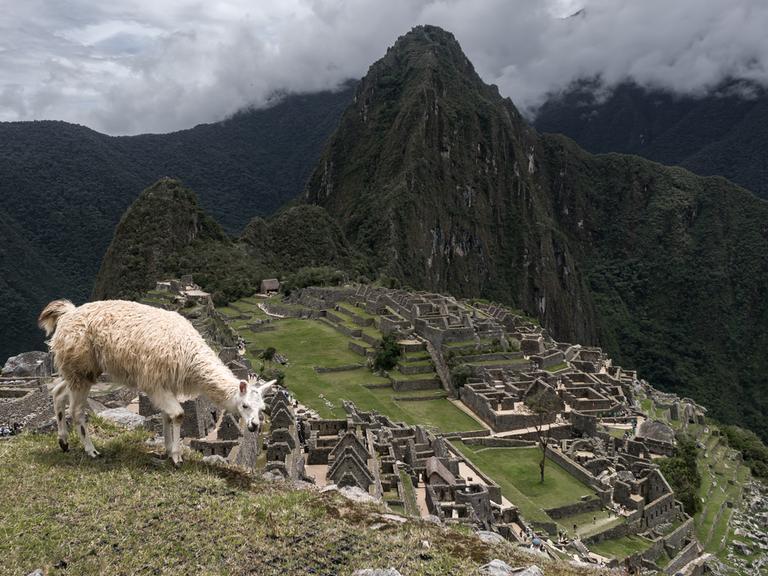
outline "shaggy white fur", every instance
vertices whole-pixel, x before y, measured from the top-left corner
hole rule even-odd
[[[87,453],[95,458],[98,454],[89,437],[85,421],[85,407],[90,388],[101,373],[108,372],[115,381],[147,394],[157,409],[163,412],[166,451],[176,465],[181,462],[180,428],[183,415],[180,399],[194,398],[202,394],[223,409],[240,415],[250,430],[257,430],[263,418],[264,401],[263,395],[276,381],[253,385],[237,379],[207,344],[190,322],[177,313],[133,302],[117,300],[91,302],[78,307],[67,300],[57,300],[48,304],[40,314],[38,325],[53,337],[48,342],[62,380],[53,389],[54,407],[58,424],[60,447],[68,451],[68,429],[63,410],[68,391],[72,422],[78,426],[78,432]]]

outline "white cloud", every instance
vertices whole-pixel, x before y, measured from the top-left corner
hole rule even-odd
[[[548,91],[556,91],[579,77],[601,76],[609,86],[630,77],[641,83],[689,93],[700,93],[730,76],[768,84],[768,3],[763,0],[445,0],[288,0],[274,1],[233,0],[226,2],[194,0],[70,0],[29,0],[18,2],[0,0],[0,120],[53,118],[82,123],[113,134],[174,130],[220,119],[248,105],[263,105],[275,91],[310,91],[332,88],[349,77],[360,77],[397,37],[416,25],[426,23],[442,26],[454,33],[482,77],[524,109],[532,109]],[[563,19],[584,6],[585,15]]]

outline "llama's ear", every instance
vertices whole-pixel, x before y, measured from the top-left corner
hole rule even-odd
[[[239,384],[239,390],[241,395],[245,395],[247,388],[247,382],[243,380],[241,380]]]
[[[259,386],[258,389],[259,393],[263,395],[264,394],[272,388],[277,381],[278,380],[274,379],[272,380],[267,382]]]

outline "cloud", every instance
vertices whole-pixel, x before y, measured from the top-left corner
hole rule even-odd
[[[641,84],[700,95],[730,76],[768,85],[768,4],[762,0],[703,1],[697,0],[388,0],[284,0],[280,2],[176,0],[70,0],[28,0],[0,13],[0,120],[53,118],[81,123],[112,134],[170,131],[219,120],[247,106],[262,106],[277,92],[303,92],[334,88],[348,78],[361,77],[398,37],[417,24],[439,24],[454,33],[484,80],[494,83],[523,110],[532,111],[548,92],[556,92],[580,77],[601,78],[607,87],[630,78]],[[564,18],[584,7],[579,16]]]

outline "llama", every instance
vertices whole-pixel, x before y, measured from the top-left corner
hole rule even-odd
[[[275,384],[276,380],[256,385],[240,380],[227,368],[188,320],[177,313],[133,302],[118,300],[95,301],[78,307],[68,300],[56,300],[49,303],[40,314],[38,324],[48,336],[53,335],[48,342],[60,377],[52,392],[60,447],[65,452],[69,450],[68,439],[69,431],[64,412],[67,395],[70,403],[70,415],[87,454],[94,458],[100,455],[91,441],[86,424],[86,404],[91,386],[102,372],[107,372],[117,382],[145,393],[153,404],[163,415],[165,452],[176,466],[182,463],[180,430],[184,412],[179,399],[192,398],[203,395],[221,408],[239,416],[251,432],[258,431],[263,418],[265,392]]]

